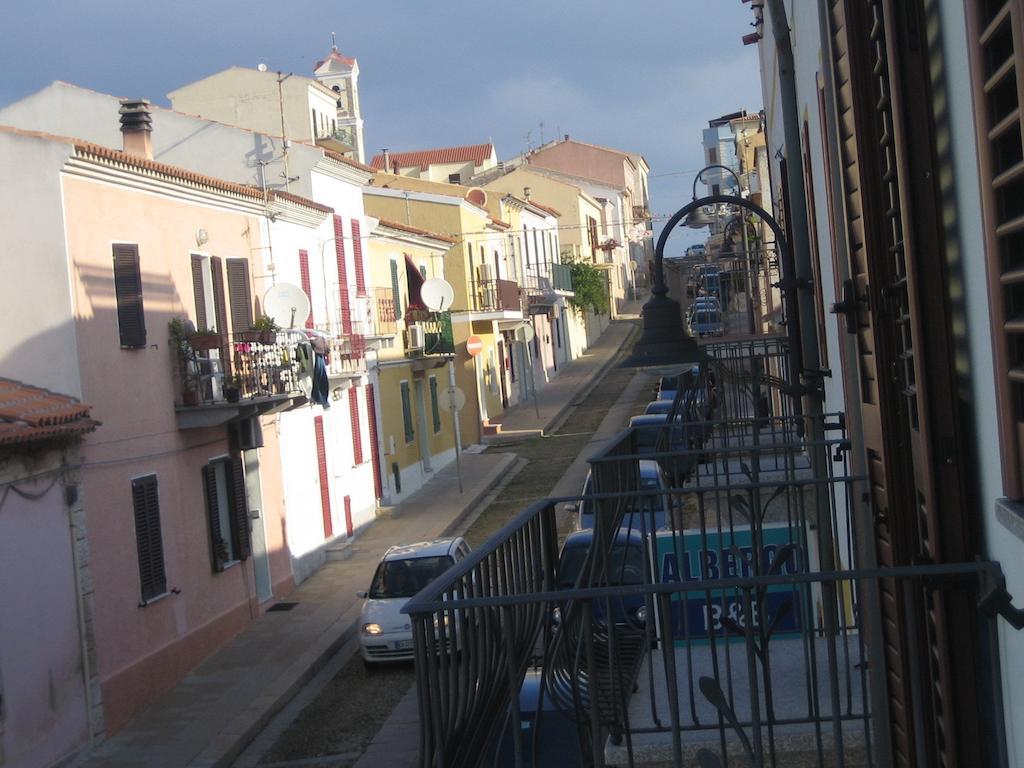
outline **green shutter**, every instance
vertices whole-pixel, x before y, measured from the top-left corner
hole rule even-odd
[[[400,320],[403,316],[401,304],[401,298],[398,275],[398,266],[396,260],[392,259],[390,262],[392,290],[393,290],[395,319]]]
[[[437,381],[436,377],[431,377],[429,381],[430,383],[431,406],[432,410],[433,430],[435,434],[440,432],[441,426],[441,420],[439,407]]]
[[[412,442],[415,436],[412,414],[409,383],[406,380],[400,383],[404,425],[405,437],[406,444]]]

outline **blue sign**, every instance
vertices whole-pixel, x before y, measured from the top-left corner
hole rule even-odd
[[[777,573],[782,576],[804,570],[804,556],[797,530],[784,524],[768,524],[762,527],[760,551],[755,554],[750,527],[746,526],[703,535],[699,530],[657,533],[656,550],[659,579],[663,584],[675,581],[698,583],[702,581],[750,577],[758,573],[767,575],[783,547],[794,545],[789,557],[780,564]],[[675,593],[672,598],[672,630],[678,646],[693,640],[705,640],[712,635],[723,638],[742,638],[747,621],[741,590],[716,589]],[[802,602],[799,590],[789,585],[772,585],[760,594],[755,590],[751,599],[750,617],[755,629],[772,625],[774,634],[799,632],[802,625]],[[760,561],[755,570],[755,555]]]

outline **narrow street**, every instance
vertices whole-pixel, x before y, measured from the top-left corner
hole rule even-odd
[[[234,763],[235,768],[310,766],[317,768],[346,768],[360,764],[360,759],[385,727],[374,747],[390,749],[391,729],[404,729],[403,738],[416,748],[416,728],[387,720],[400,703],[405,714],[416,711],[412,690],[416,675],[411,662],[366,670],[359,656],[356,639],[345,645],[318,676],[312,680]],[[510,453],[518,457],[508,477],[483,500],[465,522],[463,535],[474,547],[486,540],[512,517],[538,498],[578,494],[586,473],[586,460],[599,444],[625,426],[630,416],[640,412],[650,398],[650,376],[613,366],[586,390],[578,395],[562,421],[549,434],[524,438],[506,437],[490,447],[488,451]],[[563,535],[571,529],[571,519],[563,515],[559,525]],[[394,751],[388,751],[388,765],[402,765]],[[368,754],[366,764],[373,762]]]

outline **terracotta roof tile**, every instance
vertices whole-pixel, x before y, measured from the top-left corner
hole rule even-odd
[[[347,57],[340,53],[337,49],[333,49],[325,59],[319,61],[315,64],[314,71],[318,69],[329,60],[336,60],[350,67],[354,66],[357,61],[353,58]]]
[[[279,190],[271,191],[272,198],[286,200],[326,214],[334,213],[334,209],[303,197]]]
[[[325,156],[337,161],[351,166],[367,172],[368,173],[373,173],[375,169],[369,166],[352,159],[338,152],[321,147],[318,147],[324,152]]]
[[[454,238],[442,234],[429,231],[385,219],[379,219],[380,224],[390,228],[439,240],[445,242],[454,244],[459,241]]]
[[[557,217],[561,217],[562,213],[553,207],[547,206],[531,200],[530,203],[533,206],[547,212],[553,216]]]
[[[100,423],[89,417],[91,406],[80,403],[77,399],[21,383],[10,379],[0,378],[0,445],[16,444],[45,439],[80,435],[94,430]]]
[[[502,219],[492,216],[491,219],[491,224],[498,227],[503,229],[507,229],[511,228],[511,224],[502,220]]]
[[[396,161],[400,168],[419,165],[421,169],[426,169],[429,165],[473,161],[475,165],[480,165],[492,155],[494,149],[491,143],[451,147],[417,151],[389,153],[389,158],[393,166]],[[378,154],[371,159],[371,166],[375,169],[391,170],[384,168],[384,154]]]

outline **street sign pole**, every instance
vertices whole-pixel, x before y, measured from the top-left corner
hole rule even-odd
[[[455,408],[456,378],[454,356],[448,358],[449,397],[455,441],[457,473],[460,494],[464,492],[461,468],[461,450],[462,452],[459,416],[459,410]]]

